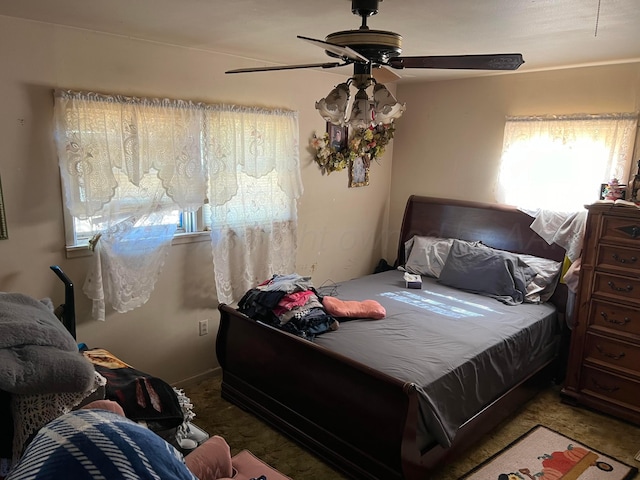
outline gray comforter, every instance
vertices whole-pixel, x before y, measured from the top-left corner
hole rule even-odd
[[[558,322],[555,307],[549,304],[506,305],[492,298],[447,287],[428,277],[423,277],[422,289],[407,289],[401,271],[388,271],[338,284],[332,292],[320,292],[347,300],[375,299],[385,307],[388,316],[381,320],[363,320],[341,321],[339,330],[318,336],[316,343],[403,381],[416,383],[419,392],[421,423],[418,427],[419,442],[423,448],[435,440],[443,446],[449,446],[460,426],[489,403],[553,357],[557,351]]]
[[[0,297],[0,389],[11,393],[22,394],[81,392],[90,390],[95,380],[94,367],[78,350],[75,340],[53,313],[50,307],[41,302],[26,295],[15,293],[2,293]]]

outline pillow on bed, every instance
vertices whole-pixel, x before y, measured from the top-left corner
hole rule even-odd
[[[562,262],[558,262],[553,260],[524,254],[517,255],[535,271],[535,275],[528,285],[526,290],[525,301],[531,303],[540,303],[547,302],[553,294],[559,281],[562,267]]]
[[[562,267],[562,262],[558,262],[554,260],[526,254],[514,254],[535,271],[535,275],[526,286],[525,298],[525,302],[530,303],[542,303],[548,301],[553,294],[559,280]],[[483,247],[496,251],[500,251],[488,246],[482,244]]]
[[[335,297],[327,296],[322,297],[322,305],[329,314],[335,317],[344,318],[381,319],[386,316],[386,310],[380,303],[374,300],[354,301],[342,300]]]
[[[454,240],[438,281],[445,285],[493,297],[508,305],[515,305],[523,303],[527,284],[535,275],[534,270],[523,262],[517,255],[507,252],[487,248],[483,246],[470,245],[466,242]]]
[[[405,256],[406,262],[404,266],[405,270],[410,273],[430,276],[431,277],[438,278],[446,260],[453,242],[453,238],[445,238],[426,236],[414,236],[405,243]]]

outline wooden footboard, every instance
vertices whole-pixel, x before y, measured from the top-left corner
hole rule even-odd
[[[219,308],[221,316],[216,348],[218,360],[223,370],[222,394],[224,398],[259,417],[350,477],[358,479],[400,479],[423,480],[433,470],[471,446],[550,382],[552,370],[548,364],[511,389],[461,427],[452,446],[445,449],[438,445],[425,452],[419,452],[416,440],[416,427],[418,419],[418,400],[414,385],[406,384],[308,341],[249,318],[227,305],[221,304]]]
[[[216,347],[218,359],[223,371],[222,394],[224,398],[250,411],[300,443],[330,464],[354,478],[374,479],[378,478],[391,479],[402,478],[402,456],[419,463],[419,453],[416,445],[415,428],[417,421],[417,396],[413,387],[305,340],[248,318],[227,305],[220,305],[221,318]]]

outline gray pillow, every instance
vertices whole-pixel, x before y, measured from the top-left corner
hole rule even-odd
[[[405,243],[405,256],[406,260],[405,267],[406,271],[413,274],[426,275],[431,277],[438,278],[448,255],[453,239],[424,236],[414,236]]]
[[[553,294],[559,281],[562,268],[562,262],[526,254],[512,254],[517,256],[520,260],[533,269],[534,273],[533,278],[527,283],[524,302],[529,303],[543,303],[549,300]],[[487,246],[480,243],[477,245],[496,251],[493,247]]]
[[[535,274],[534,270],[523,262],[517,255],[507,252],[470,245],[465,242],[454,240],[448,256],[440,274],[438,282],[445,285],[493,297],[506,304],[515,305],[523,303],[527,285]]]
[[[454,238],[445,238],[426,236],[414,236],[405,243],[405,256],[406,262],[404,266],[405,270],[410,273],[428,276],[438,278],[446,260],[453,242]],[[471,245],[479,245],[479,242],[469,242],[462,240],[457,241]]]

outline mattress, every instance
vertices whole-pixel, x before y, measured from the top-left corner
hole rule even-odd
[[[344,300],[376,300],[385,307],[387,314],[383,320],[340,319],[340,329],[316,337],[316,343],[402,381],[415,383],[419,395],[420,417],[418,428],[418,444],[425,449],[435,441],[445,447],[450,446],[459,428],[486,405],[553,358],[557,354],[560,328],[555,308],[552,304],[536,304],[506,305],[495,299],[441,285],[434,278],[422,277],[422,289],[406,289],[402,271],[392,270],[317,289],[321,294],[335,296]]]

